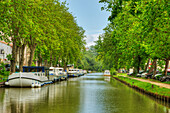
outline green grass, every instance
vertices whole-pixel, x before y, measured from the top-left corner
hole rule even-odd
[[[118,76],[128,76],[127,73],[117,73]]]
[[[146,77],[142,77],[130,76],[126,74],[128,73],[117,73],[118,76],[125,76],[130,77],[143,79],[152,81],[160,83],[170,84],[170,81],[166,82],[162,82],[158,80],[145,78]]]
[[[0,82],[4,82],[7,81],[8,77],[1,75],[0,76]]]
[[[140,88],[145,89],[143,90],[158,94],[164,96],[170,96],[170,89],[166,88],[163,88],[156,85],[154,85],[153,84],[149,83],[143,82],[136,80],[126,77],[118,76],[113,76],[116,77],[122,80],[128,82],[126,83],[130,83],[132,85],[138,86]],[[152,87],[152,86],[153,85],[153,88]]]

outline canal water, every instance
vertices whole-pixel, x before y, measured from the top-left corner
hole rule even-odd
[[[105,77],[100,73],[93,73],[81,77],[75,78],[71,78],[67,81],[64,81],[57,83],[45,86],[41,88],[0,88],[0,113],[170,113],[169,104],[156,100],[155,100],[148,96],[140,93],[131,88],[128,87],[116,80]]]

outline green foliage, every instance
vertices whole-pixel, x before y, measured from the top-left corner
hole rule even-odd
[[[40,63],[47,62],[48,66],[55,65],[57,64],[57,60],[62,61],[61,65],[64,66],[69,63],[76,63],[77,59],[81,58],[81,52],[84,48],[85,42],[84,38],[85,36],[84,34],[85,32],[82,27],[78,26],[74,16],[68,11],[68,7],[66,6],[66,2],[62,2],[62,3],[58,0],[42,0],[44,1],[38,0],[15,0],[13,1],[5,0],[0,2],[0,27],[2,32],[0,35],[0,40],[8,41],[9,37],[12,37],[11,42],[13,45],[13,51],[12,56],[9,56],[9,59],[17,60],[15,53],[17,53],[18,49],[29,47],[30,51],[30,58],[29,65],[32,65],[32,60],[35,59]],[[23,62],[20,58],[20,65]]]
[[[31,66],[36,66],[34,62],[33,61]]]
[[[78,59],[76,65],[79,69],[84,69],[94,71],[102,72],[104,69],[100,60],[99,62],[96,58],[97,54],[96,51],[93,46],[91,46],[88,51],[85,51],[81,54],[84,55],[80,58],[82,59]]]
[[[117,74],[117,70],[116,72],[115,68],[112,67],[110,70],[111,75],[116,75]]]
[[[143,70],[148,58],[155,59],[159,59],[158,62],[161,68],[166,62],[162,60],[169,60],[170,58],[169,50],[170,46],[169,25],[170,27],[169,18],[169,12],[170,10],[167,5],[169,1],[165,0],[160,1],[150,0],[145,1],[139,0],[116,0],[112,1],[104,0],[100,0],[101,3],[105,3],[106,10],[110,11],[111,15],[109,19],[111,23],[103,30],[106,32],[100,35],[95,47],[98,53],[97,58],[103,62],[103,65],[109,67],[109,69],[114,68],[117,70],[121,68],[125,68],[128,69],[134,67],[137,73],[141,67]]]
[[[6,81],[10,73],[9,71],[6,71],[5,67],[5,63],[1,62],[0,65],[0,82]]]
[[[8,60],[12,60],[12,55],[10,54],[8,54],[7,57]]]

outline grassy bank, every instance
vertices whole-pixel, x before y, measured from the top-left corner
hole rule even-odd
[[[124,76],[138,78],[148,80],[160,83],[170,84],[170,81],[166,82],[168,81],[164,82],[161,82],[161,81],[149,78],[142,77],[130,76],[126,74],[128,73],[117,73],[118,76]]]
[[[112,77],[116,78],[122,82],[124,81],[124,83],[132,87],[143,90],[143,91],[152,95],[158,96],[159,97],[160,95],[160,99],[163,95],[163,97],[167,97],[169,100],[170,96],[170,89],[165,88],[157,86],[158,85],[154,85],[150,83],[143,82],[136,80],[126,77],[120,76],[114,76]]]

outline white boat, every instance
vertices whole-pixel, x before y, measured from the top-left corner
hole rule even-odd
[[[61,79],[56,75],[55,71],[55,67],[50,67],[49,70],[49,80],[52,80],[54,82],[55,81],[59,81]]]
[[[87,74],[87,71],[85,70],[82,71],[84,72],[82,73]]]
[[[67,72],[64,72],[64,68],[59,67],[55,68],[55,70],[56,76],[60,77],[61,80],[66,80],[67,78]]]
[[[85,70],[79,69],[80,76],[83,76],[85,74],[84,71]]]
[[[67,73],[63,71],[63,68],[57,67],[50,67],[49,70],[49,79],[53,81],[66,80],[67,78]]]
[[[109,70],[105,70],[104,72],[104,76],[111,76],[110,73],[110,71]]]
[[[79,76],[78,69],[69,69],[68,72],[67,72],[69,77],[78,77]]]
[[[48,84],[53,82],[49,80],[48,79],[46,75],[44,67],[36,67],[32,66],[28,67],[29,66],[22,66],[24,67],[23,70],[25,72],[19,72],[13,73],[10,75],[9,75],[7,83],[6,81],[5,84],[6,85],[13,87],[40,87],[44,85],[44,84]],[[41,71],[43,72],[31,72],[29,71],[33,71],[33,67],[34,68],[37,70]],[[28,70],[29,72],[27,72]]]

